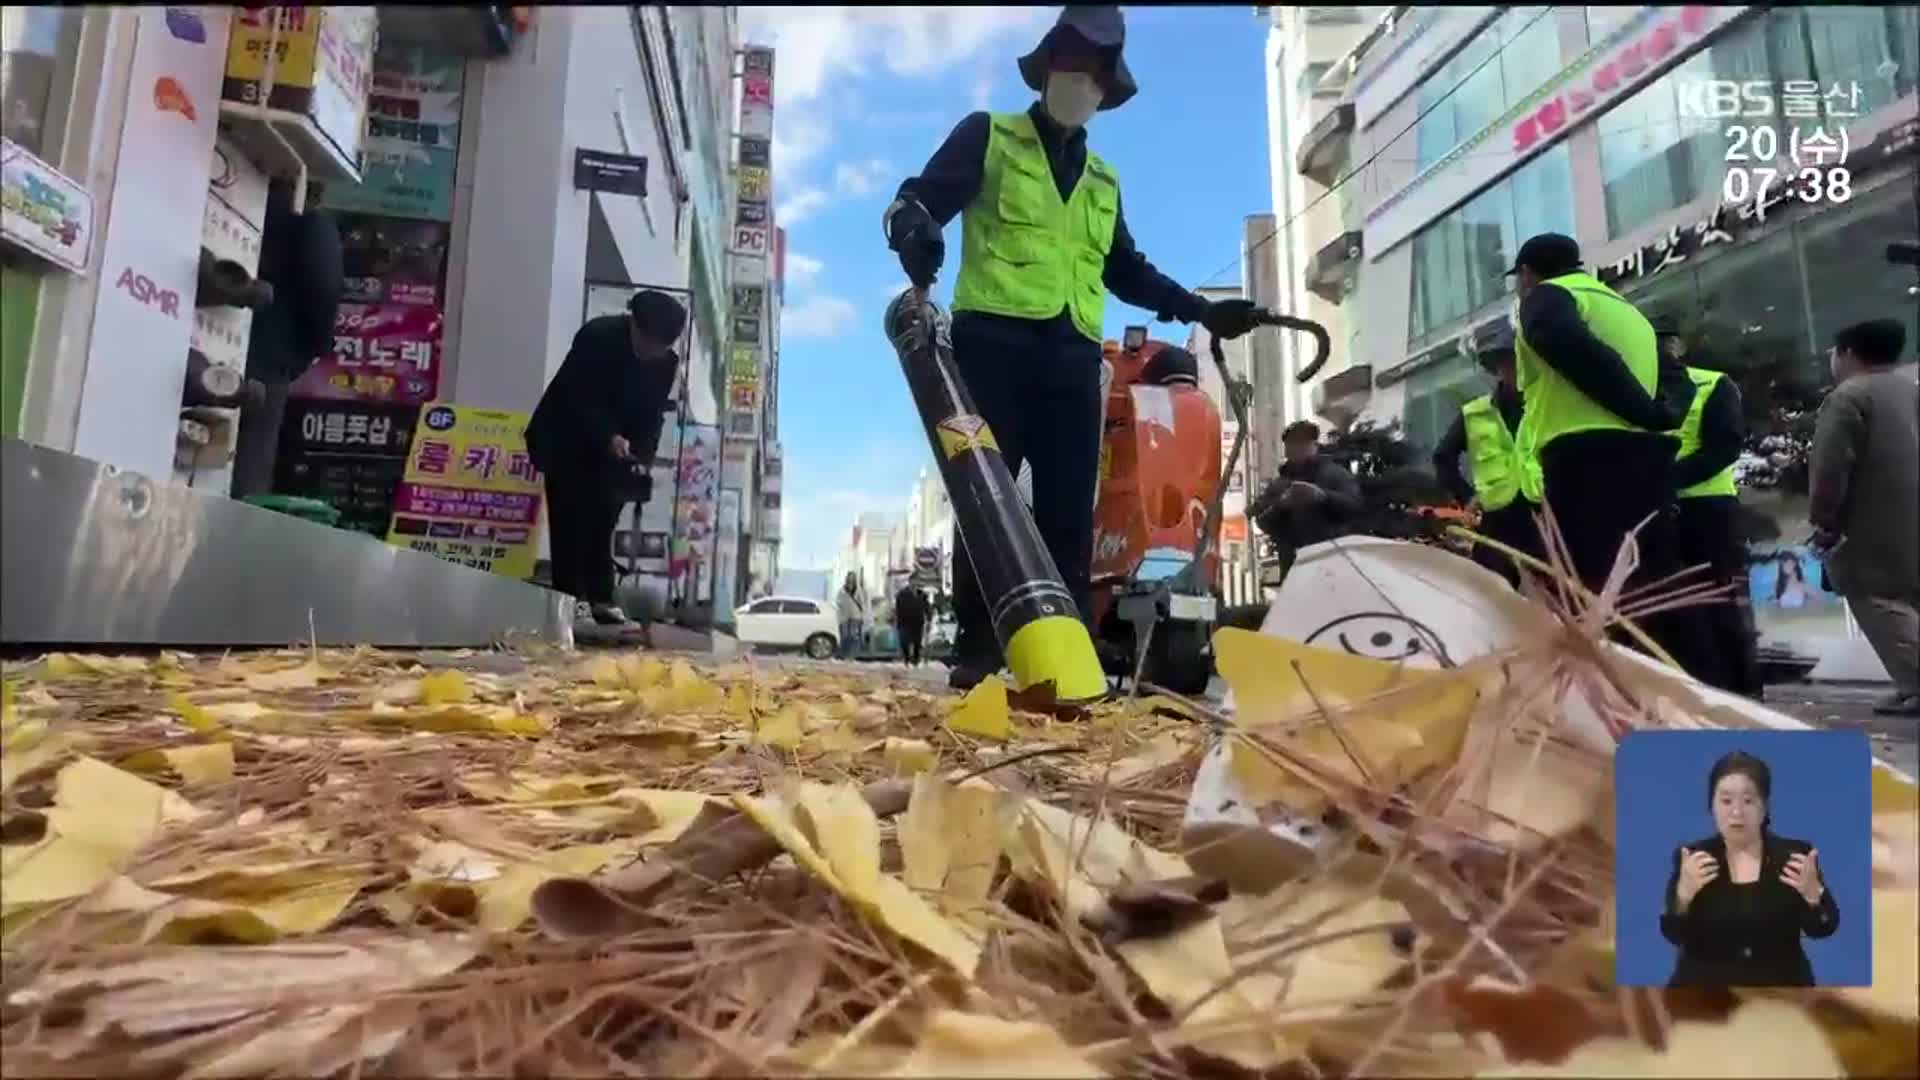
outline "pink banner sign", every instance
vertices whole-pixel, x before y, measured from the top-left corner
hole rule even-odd
[[[332,354],[320,358],[291,388],[295,396],[324,400],[348,400],[416,405],[434,399],[437,390],[443,320],[438,308],[417,303],[341,303],[336,319]]]

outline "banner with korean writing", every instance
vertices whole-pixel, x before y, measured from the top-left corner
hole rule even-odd
[[[291,400],[287,404],[275,467],[274,492],[322,500],[340,513],[336,527],[384,538],[389,530],[391,498],[403,474],[418,411],[414,406],[348,401]]]
[[[445,222],[450,220],[464,76],[464,59],[418,46],[383,44],[376,54],[369,105],[368,135],[362,159],[361,184],[328,184],[323,204],[332,209]]]
[[[435,402],[423,407],[401,482],[393,498],[389,543],[515,579],[530,579],[537,555],[542,483],[526,451],[523,437],[528,414]]]
[[[357,400],[419,405],[436,397],[443,317],[437,307],[406,303],[342,303],[337,311],[333,352],[319,359],[291,386],[294,396],[323,400]]]

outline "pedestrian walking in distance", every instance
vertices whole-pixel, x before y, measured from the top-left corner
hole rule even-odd
[[[911,585],[907,585],[896,595],[894,604],[896,628],[904,663],[910,666],[917,666],[922,663],[924,641],[928,611],[928,604],[924,594]]]
[[[606,626],[626,626],[631,621],[615,603],[611,535],[627,502],[644,504],[651,495],[651,469],[681,362],[674,348],[686,324],[686,311],[676,299],[662,292],[644,289],[631,298],[626,313],[589,319],[576,333],[567,355],[539,401],[525,432],[529,454],[544,476],[548,512],[553,588],[576,599],[576,619]]]
[[[864,646],[864,624],[865,606],[861,596],[858,576],[850,571],[846,576],[842,588],[836,596],[836,613],[840,628],[840,659],[851,659],[857,655],[857,650]]]
[[[1810,517],[1816,548],[1824,553],[1829,584],[1840,593],[1894,683],[1894,691],[1875,708],[1881,714],[1920,717],[1920,465],[1920,375],[1914,363],[1900,363],[1906,343],[1904,326],[1894,319],[1880,319],[1850,326],[1837,333],[1829,358],[1837,385],[1823,403],[1817,421],[1810,468]]]

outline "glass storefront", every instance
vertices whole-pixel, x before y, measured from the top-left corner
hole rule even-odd
[[[1415,131],[1416,169],[1423,169],[1447,155],[1458,143],[1480,131],[1551,78],[1563,66],[1557,26],[1550,6],[1517,6],[1507,10],[1477,34],[1449,60],[1424,78],[1415,92],[1420,118]]]
[[[85,8],[76,7],[8,5],[0,8],[0,135],[49,162],[58,162],[66,126]],[[42,267],[8,252],[0,252],[0,435],[18,435],[39,299]]]
[[[1725,178],[1730,140],[1745,140],[1746,133],[1731,134],[1729,121],[1682,114],[1680,89],[1711,80],[1764,81],[1782,96],[1787,81],[1817,82],[1831,117],[1864,116],[1914,91],[1920,59],[1920,10],[1913,5],[1878,7],[1837,6],[1776,8],[1749,18],[1694,56],[1597,119],[1609,236],[1621,236],[1647,220],[1717,191]],[[1808,132],[1832,119],[1794,122]],[[1775,119],[1775,135],[1788,138],[1787,121]]]
[[[1522,240],[1543,231],[1575,234],[1571,162],[1567,145],[1562,142],[1415,235],[1412,241],[1412,293],[1408,333],[1410,347],[1417,348],[1435,339],[1463,317],[1502,300],[1510,293],[1510,281],[1503,277]]]

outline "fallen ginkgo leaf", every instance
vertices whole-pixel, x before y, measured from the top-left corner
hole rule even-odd
[[[1012,736],[1007,685],[996,675],[989,675],[966,694],[953,708],[946,721],[948,729],[959,733],[1003,742]]]

